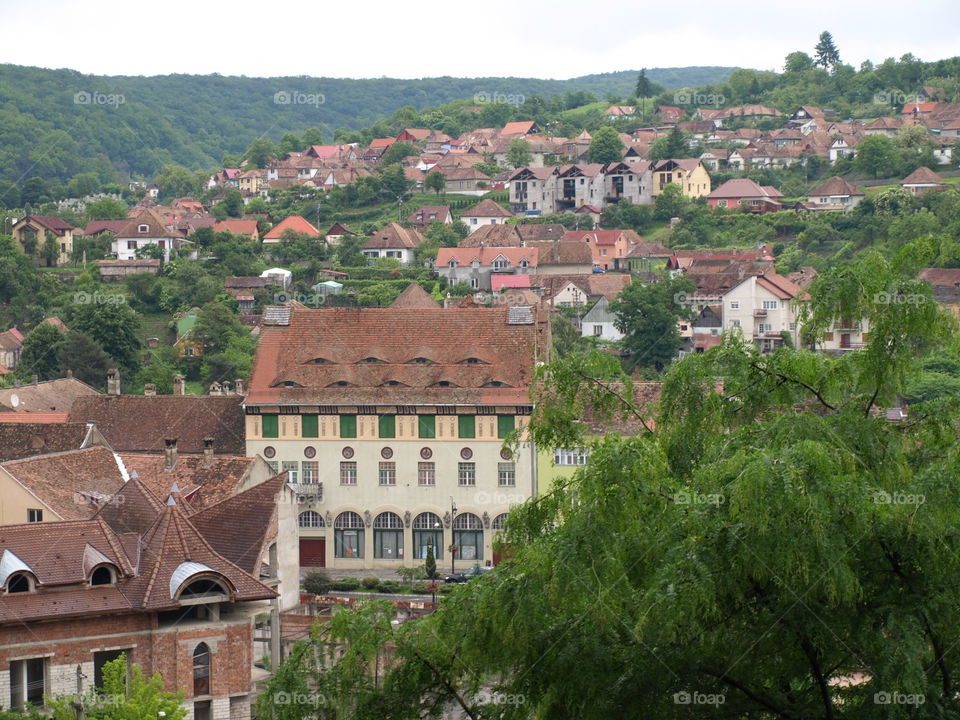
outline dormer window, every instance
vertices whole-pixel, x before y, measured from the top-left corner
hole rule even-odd
[[[529,265],[529,263],[527,259],[522,259],[520,262],[520,267],[524,269],[526,269]]]
[[[114,569],[107,565],[101,565],[92,571],[89,582],[91,586],[106,585],[112,585],[116,584],[116,575]]]
[[[483,360],[475,357],[469,357],[461,361],[461,364],[485,364]]]
[[[145,233],[149,232],[149,225],[147,224],[139,224],[137,229],[138,233]]]
[[[383,363],[385,362],[381,359],[373,356],[369,356],[364,358],[359,362],[372,364],[375,363]]]
[[[406,387],[406,384],[396,380],[389,380],[382,383],[382,386],[392,386],[396,387],[398,386],[402,386]]]
[[[455,259],[451,259],[448,263],[448,267],[452,268],[450,269],[456,268],[458,263]]]
[[[443,380],[444,381],[439,381],[433,384],[433,387],[457,387],[457,385],[449,381]]]
[[[17,572],[10,575],[6,584],[6,591],[8,594],[34,592],[35,588],[35,579],[30,573],[24,572]]]
[[[424,357],[416,357],[409,361],[412,364],[433,364],[434,361]]]
[[[353,385],[346,381],[340,380],[342,381],[337,381],[330,384],[326,387],[350,387]]]
[[[316,365],[325,364],[332,364],[330,360],[321,357],[317,357],[310,360],[305,364],[318,364]]]
[[[495,270],[502,270],[506,269],[509,263],[506,259],[499,255],[494,261],[493,266]]]
[[[488,388],[497,388],[512,387],[507,384],[500,381],[491,381],[483,385],[483,387]]]

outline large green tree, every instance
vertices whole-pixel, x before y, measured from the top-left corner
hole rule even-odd
[[[606,126],[599,129],[593,133],[589,149],[590,162],[606,164],[621,161],[624,147],[618,133],[614,128]]]
[[[35,374],[41,382],[60,377],[61,371],[57,355],[60,346],[65,340],[64,333],[55,326],[49,323],[42,323],[25,336],[17,368],[17,376],[23,381],[29,380]]]
[[[832,68],[836,66],[840,63],[840,59],[839,52],[833,40],[831,32],[823,31],[819,37],[815,49],[816,57],[815,64],[824,68]]]
[[[692,295],[696,284],[687,277],[679,276],[674,278],[665,278],[655,283],[635,282],[625,288],[610,306],[611,311],[617,315],[615,326],[625,334],[622,344],[632,366],[641,366],[662,369],[675,358],[682,343],[678,322],[690,316],[693,308]]]

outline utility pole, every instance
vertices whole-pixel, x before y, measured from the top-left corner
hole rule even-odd
[[[451,495],[451,544],[450,548],[451,560],[451,575],[455,575],[455,561],[456,549],[457,547],[455,541],[455,521],[457,510],[453,497]]]

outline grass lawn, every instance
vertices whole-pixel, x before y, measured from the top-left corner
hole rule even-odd
[[[185,386],[185,392],[189,395],[203,395],[206,393],[206,389],[200,381],[186,381]]]

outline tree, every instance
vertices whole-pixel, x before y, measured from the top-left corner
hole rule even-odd
[[[158,186],[160,197],[165,198],[170,198],[196,195],[201,189],[194,174],[188,168],[174,164],[169,164],[162,167],[160,171],[154,178],[154,183]]]
[[[675,217],[679,217],[687,205],[687,200],[683,195],[681,187],[675,183],[668,183],[661,191],[655,200],[654,218],[657,220],[668,221]]]
[[[435,579],[437,576],[437,568],[434,549],[432,539],[428,539],[424,567],[424,572],[427,579]]]
[[[248,148],[244,156],[251,168],[265,168],[278,152],[271,141],[263,137],[259,137],[252,141]]]
[[[823,30],[815,47],[816,60],[814,64],[825,69],[833,68],[840,64],[840,58],[838,50],[835,45],[831,33]]]
[[[526,167],[530,164],[532,157],[529,147],[529,142],[522,139],[513,139],[510,143],[507,155],[507,162],[514,168]]]
[[[303,147],[308,148],[314,145],[322,145],[324,141],[323,131],[316,127],[310,127],[305,130],[302,137]]]
[[[41,382],[60,377],[60,365],[57,359],[57,353],[65,338],[64,333],[55,326],[49,323],[42,323],[25,336],[16,371],[17,377],[22,381],[27,381],[35,374]]]
[[[398,197],[403,197],[413,188],[413,182],[407,179],[404,173],[403,168],[398,165],[392,165],[382,170],[380,180],[383,189],[392,200]]]
[[[324,594],[330,590],[333,584],[327,572],[323,570],[312,570],[307,572],[302,583],[304,591],[315,595]]]
[[[86,215],[88,220],[122,220],[127,218],[127,207],[125,203],[108,197],[98,199],[87,205],[86,210]]]
[[[125,301],[122,295],[114,294],[105,296],[88,294],[84,302],[78,302],[71,306],[66,323],[75,333],[86,335],[109,353],[110,357],[124,370],[131,372],[138,368],[141,343],[139,334],[140,326],[140,317]]]
[[[175,693],[165,691],[163,677],[159,672],[147,679],[138,665],[134,664],[128,674],[126,654],[116,659],[105,663],[103,669],[103,687],[92,690],[82,699],[83,715],[92,720],[130,720],[162,717],[166,720],[184,720],[187,712],[181,704],[186,694],[181,690]],[[78,714],[75,704],[77,699],[73,695],[49,700],[52,720],[76,720]]]
[[[800,73],[814,68],[814,61],[808,54],[801,51],[796,51],[786,55],[784,66],[784,72],[789,73]]]
[[[861,141],[857,148],[857,152],[854,164],[861,171],[870,174],[874,177],[889,176],[895,172],[898,159],[893,139],[882,135],[869,135]]]
[[[21,202],[25,205],[36,205],[50,200],[50,190],[49,183],[41,177],[31,177],[24,182],[21,187],[20,194]]]
[[[222,303],[214,301],[206,303],[200,308],[196,322],[191,332],[192,339],[201,343],[204,349],[204,354],[210,353],[214,354],[224,352],[233,338],[248,335],[249,331],[241,324],[232,310]]]
[[[604,126],[593,133],[589,148],[590,162],[605,164],[619,162],[622,158],[622,154],[624,147],[616,130],[608,126]]]
[[[66,374],[66,370],[71,370],[75,378],[92,386],[99,389],[105,388],[107,370],[112,368],[116,363],[103,349],[100,344],[86,334],[71,331],[57,348],[57,359],[61,374]]]
[[[310,147],[306,145],[294,134],[289,132],[282,135],[277,148],[278,155],[282,158],[291,152],[295,152],[303,150],[305,146]]]
[[[668,365],[676,356],[682,344],[678,321],[690,317],[692,305],[690,297],[695,289],[695,283],[687,277],[680,276],[651,284],[635,282],[625,288],[610,306],[610,310],[617,316],[615,326],[626,335],[622,341],[623,349],[628,355],[630,365],[649,367],[659,370]]]
[[[428,190],[432,190],[438,195],[445,191],[445,177],[441,171],[437,170],[431,170],[426,176],[424,180],[424,189]]]
[[[384,151],[379,160],[380,166],[385,166],[400,162],[407,157],[418,155],[419,151],[414,145],[408,142],[394,142]]]
[[[19,208],[21,203],[20,189],[11,181],[0,178],[0,208],[10,209]]]
[[[691,153],[689,144],[678,126],[674,126],[668,134],[666,140],[665,152],[667,158],[684,158],[690,156]]]
[[[654,90],[653,84],[646,76],[645,67],[639,73],[634,94],[641,100],[641,115],[645,114],[645,100],[650,97],[656,94]]]

